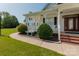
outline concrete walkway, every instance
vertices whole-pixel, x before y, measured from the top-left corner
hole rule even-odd
[[[9,36],[17,40],[18,40],[32,44],[43,47],[48,49],[53,50],[60,53],[64,54],[68,56],[78,56],[79,54],[79,44],[67,43],[63,42],[60,44],[56,42],[52,42],[51,44],[51,42],[47,42],[35,37],[30,37],[25,35],[21,35],[17,33],[14,33]]]

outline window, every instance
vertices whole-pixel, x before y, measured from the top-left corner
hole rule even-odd
[[[32,20],[32,18],[29,18],[29,20]]]
[[[28,25],[29,27],[29,22]]]
[[[43,18],[43,23],[45,23],[45,18]]]
[[[26,19],[23,21],[26,22]]]
[[[30,21],[30,18],[29,19]]]
[[[35,21],[34,24],[35,26]]]
[[[64,4],[62,3],[57,3],[57,5]]]
[[[38,22],[37,25],[38,27]]]
[[[54,25],[57,25],[57,17],[54,17]]]
[[[32,20],[32,18],[29,19]]]

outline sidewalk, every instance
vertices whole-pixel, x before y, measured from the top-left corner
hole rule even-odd
[[[68,56],[79,56],[79,44],[67,43],[63,42],[60,44],[56,42],[52,42],[51,44],[51,42],[47,42],[35,37],[25,36],[27,35],[21,35],[17,33],[14,33],[9,36],[13,38],[14,38],[14,39],[22,41],[28,43],[32,44],[43,47],[48,49],[53,50],[60,53],[64,54]]]

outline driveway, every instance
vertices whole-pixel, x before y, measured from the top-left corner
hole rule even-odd
[[[64,54],[68,56],[79,56],[79,44],[76,44],[63,42],[60,44],[57,42],[48,42],[44,41],[39,38],[33,37],[31,36],[21,35],[17,33],[14,33],[9,36],[13,38],[14,38],[14,39],[22,41],[28,43],[39,46],[52,50],[53,50],[60,53]]]

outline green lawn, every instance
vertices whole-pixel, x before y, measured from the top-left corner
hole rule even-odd
[[[10,38],[8,35],[12,33],[16,32],[16,29],[2,29],[2,34],[4,34],[4,36],[0,36],[0,55],[3,56],[59,56],[63,55],[56,52],[50,50],[37,46],[23,42]]]

